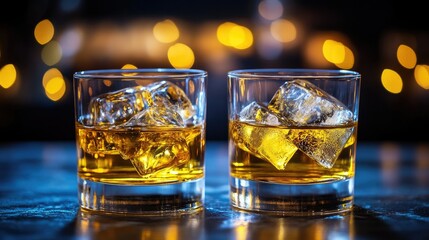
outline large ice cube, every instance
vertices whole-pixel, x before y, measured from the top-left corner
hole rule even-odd
[[[173,83],[166,81],[159,82],[153,83],[147,86],[147,89],[150,91],[152,99],[152,103],[159,107],[171,108],[179,113],[185,121],[189,119],[195,115],[195,110],[190,100],[182,89]]]
[[[287,138],[292,142],[303,152],[308,156],[313,159],[322,166],[326,168],[332,168],[335,162],[345,145],[353,131],[354,127],[344,127],[342,128],[322,128],[304,129],[296,128],[298,129],[293,129],[287,134]]]
[[[286,83],[280,87],[268,105],[269,109],[280,117],[293,122],[299,128],[294,128],[287,134],[287,138],[297,146],[302,151],[307,155],[319,163],[322,167],[331,168],[335,162],[355,128],[348,126],[353,120],[353,113],[338,100],[321,89],[309,82],[304,80],[295,80]],[[301,128],[304,126],[309,126],[313,129]],[[335,128],[329,128],[326,126],[338,126]]]
[[[133,116],[145,108],[151,100],[151,96],[148,90],[142,86],[137,86],[135,87],[131,87],[100,95],[91,99],[89,107],[91,121],[93,125],[119,125],[129,120]]]
[[[334,125],[352,123],[353,119],[353,114],[343,103],[308,81],[302,80],[295,80],[284,83],[274,95],[268,106],[269,109],[280,117],[293,121],[297,125],[301,125],[305,126],[313,124],[314,125]]]
[[[231,125],[231,136],[238,147],[256,156],[269,162],[279,170],[284,170],[287,164],[298,148],[289,141],[286,137],[290,129],[275,127],[263,126],[260,124],[276,126],[280,124],[279,119],[269,111],[267,107],[255,102],[252,102],[240,111],[240,123],[236,122]]]
[[[190,157],[189,147],[179,131],[168,134],[164,132],[133,132],[123,131],[115,135],[115,142],[123,158],[131,161],[139,175],[143,177],[148,177],[152,174],[159,171],[168,171],[189,161]]]

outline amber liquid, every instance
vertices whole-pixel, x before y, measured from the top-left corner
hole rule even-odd
[[[345,126],[291,127],[258,125],[236,121],[230,121],[229,125],[230,147],[229,155],[231,176],[236,178],[250,180],[287,184],[304,184],[321,183],[347,179],[354,176],[357,129],[357,123]],[[333,165],[322,164],[328,162]],[[316,157],[321,163],[316,161]]]
[[[138,128],[129,127],[125,128],[87,127],[76,123],[76,134],[78,157],[78,173],[80,178],[98,182],[126,185],[139,185],[158,184],[183,182],[202,178],[204,174],[204,151],[205,143],[202,126],[188,126],[184,128],[168,128],[164,127]]]

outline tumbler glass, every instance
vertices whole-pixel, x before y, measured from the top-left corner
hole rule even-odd
[[[242,69],[228,72],[228,79],[230,191],[231,205],[236,209],[278,215],[300,216],[336,214],[351,211],[353,204],[354,182],[357,138],[359,96],[361,75],[357,72],[346,70],[322,69]]]
[[[159,215],[191,212],[202,208],[204,199],[204,168],[206,109],[206,90],[207,74],[204,70],[190,69],[135,69],[131,70],[115,69],[102,69],[75,72],[74,77],[75,119],[78,170],[78,186],[79,202],[82,209],[96,212],[116,214],[132,214]]]

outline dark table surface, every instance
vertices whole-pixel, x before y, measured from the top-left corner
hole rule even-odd
[[[88,214],[80,211],[77,199],[76,155],[74,142],[27,142],[4,144],[0,145],[0,239],[429,239],[429,144],[365,143],[358,144],[355,187],[355,201],[353,211],[345,216],[314,217],[277,217],[238,212],[231,209],[228,196],[228,151],[226,142],[209,142],[206,151],[206,189],[205,208],[201,212],[185,216],[169,217],[144,217],[134,218],[99,216]]]

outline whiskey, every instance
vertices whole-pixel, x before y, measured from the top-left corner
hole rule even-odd
[[[78,156],[78,173],[80,178],[92,181],[112,184],[135,185],[145,185],[184,182],[202,178],[204,174],[204,153],[205,143],[202,125],[171,128],[172,127],[126,127],[122,128],[116,127],[94,126],[88,127],[76,122],[76,136]]]
[[[230,120],[229,127],[230,143],[230,168],[231,176],[240,179],[286,184],[305,184],[329,182],[348,179],[354,176],[357,129],[357,123],[337,126],[309,126],[301,127],[260,125],[252,123]]]

